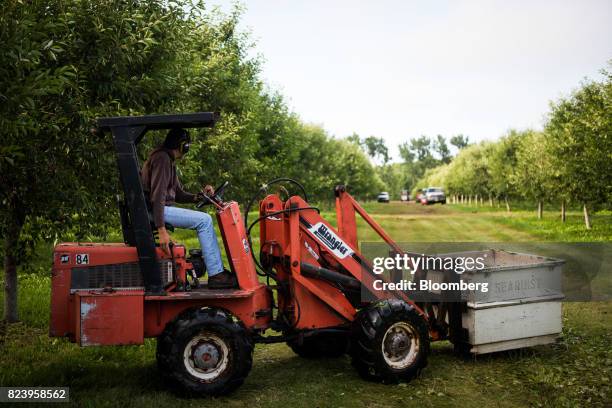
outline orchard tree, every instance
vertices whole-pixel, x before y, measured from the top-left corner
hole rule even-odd
[[[439,162],[435,157],[433,151],[433,144],[431,139],[424,135],[420,136],[420,137],[411,139],[407,142],[405,142],[399,146],[400,157],[403,159],[408,172],[412,174],[416,180],[421,178],[426,170],[437,166]]]
[[[339,184],[345,184],[353,195],[367,199],[374,197],[384,186],[368,157],[359,145],[345,139],[338,140],[331,137],[319,126],[301,124],[295,139],[300,142],[295,146],[299,160],[299,166],[295,163],[288,165],[287,169],[294,178],[302,181],[306,189],[311,197],[331,202],[333,198],[333,187]]]
[[[357,133],[353,132],[351,135],[346,138],[348,142],[355,144],[360,147],[362,147],[363,142],[361,138]]]
[[[6,0],[0,10],[0,127],[2,134],[0,149],[1,230],[4,241],[5,320],[12,322],[17,321],[17,265],[26,259],[33,244],[42,239],[52,242],[70,233],[75,240],[103,234],[115,218],[112,194],[117,184],[114,150],[109,137],[101,138],[88,131],[98,116],[156,113],[183,110],[188,100],[185,78],[189,60],[194,50],[185,50],[191,43],[185,40],[192,31],[191,16],[186,14],[186,3],[158,1],[138,2],[33,0],[28,2]]]
[[[450,144],[454,146],[457,150],[461,150],[469,145],[469,137],[463,135],[461,134],[457,134],[459,135],[452,136],[450,139]]]
[[[549,147],[553,166],[559,169],[566,195],[576,198],[582,204],[586,228],[591,229],[590,210],[605,206],[609,208],[612,201],[612,73],[604,71],[605,80],[598,82],[586,82],[568,98],[561,99],[552,105],[545,131],[550,139]]]
[[[304,125],[289,111],[281,95],[266,91],[259,77],[259,62],[247,57],[251,40],[237,29],[240,12],[238,7],[228,15],[207,11],[201,2],[160,0],[120,2],[112,1],[6,0],[0,10],[0,174],[0,231],[4,240],[5,319],[12,322],[17,320],[17,265],[26,260],[35,243],[42,240],[53,242],[63,238],[81,240],[103,235],[108,229],[119,226],[112,196],[117,187],[116,160],[110,137],[100,137],[89,132],[97,117],[196,111],[220,111],[223,117],[213,130],[196,130],[189,161],[179,166],[182,180],[193,190],[205,182],[231,180],[235,199],[249,198],[261,181],[286,174],[305,181],[314,199],[331,196],[335,183],[348,183],[357,196],[371,197],[383,186],[367,156],[357,147],[329,137],[322,129]],[[143,141],[139,152],[142,159],[164,136],[158,132]]]
[[[537,213],[538,219],[542,219],[544,202],[550,201],[556,194],[556,189],[551,158],[547,151],[547,145],[545,136],[542,132],[530,131],[526,131],[522,137],[516,153],[516,165],[511,177],[518,192],[525,198],[529,200],[533,200],[537,202]]]
[[[503,199],[505,203],[507,212],[511,212],[509,198],[516,194],[516,186],[512,183],[511,177],[517,165],[517,152],[524,134],[515,130],[511,130],[506,134],[491,148],[488,166],[490,177],[491,189],[492,193],[498,201]]]
[[[363,140],[363,146],[365,146],[366,152],[373,160],[380,160],[380,162],[383,166],[387,164],[389,160],[389,154],[388,149],[385,143],[383,138],[377,138],[373,136],[369,136]]]
[[[447,143],[445,138],[441,135],[437,135],[433,143],[434,149],[438,155],[440,159],[441,163],[445,164],[449,163],[452,157]]]
[[[448,198],[449,193],[452,193],[448,186],[449,176],[449,172],[451,169],[451,164],[442,164],[440,166],[426,170],[423,176],[414,186],[412,190],[412,194],[416,195],[418,191],[426,188],[432,186],[440,187],[445,190]]]
[[[409,178],[409,173],[407,172],[403,163],[394,163],[383,166],[377,166],[376,169],[378,175],[384,184],[384,190],[389,191],[391,195],[396,195],[400,194],[402,190],[408,190],[413,182],[413,180]]]

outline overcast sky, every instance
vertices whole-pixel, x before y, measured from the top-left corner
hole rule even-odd
[[[612,0],[501,1],[427,1],[250,0],[241,2],[246,7],[241,26],[251,31],[257,43],[255,52],[264,56],[263,78],[272,89],[279,90],[286,98],[291,108],[305,121],[320,124],[334,136],[343,137],[355,132],[363,136],[382,136],[397,160],[397,145],[411,137],[441,134],[447,136],[462,133],[474,141],[497,138],[510,128],[541,128],[550,101],[571,92],[586,77],[598,79],[600,71],[612,57]],[[232,1],[214,0],[208,4],[218,4],[226,11]]]

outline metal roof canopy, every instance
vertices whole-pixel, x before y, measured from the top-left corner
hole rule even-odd
[[[134,116],[104,117],[97,119],[98,127],[105,131],[109,130],[113,127],[121,127],[146,126],[149,130],[168,129],[175,127],[192,128],[209,127],[213,127],[218,120],[220,116],[218,112],[196,112],[198,113],[180,114],[170,114],[156,115]]]

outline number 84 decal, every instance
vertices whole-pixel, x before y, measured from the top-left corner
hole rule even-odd
[[[75,261],[76,264],[79,265],[85,264],[89,264],[89,255],[87,254],[76,254]]]

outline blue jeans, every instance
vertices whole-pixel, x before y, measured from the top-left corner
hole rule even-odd
[[[215,231],[212,222],[212,217],[208,214],[203,212],[176,207],[166,206],[164,210],[164,218],[166,222],[178,228],[191,229],[196,230],[209,278],[223,272],[223,265]]]

